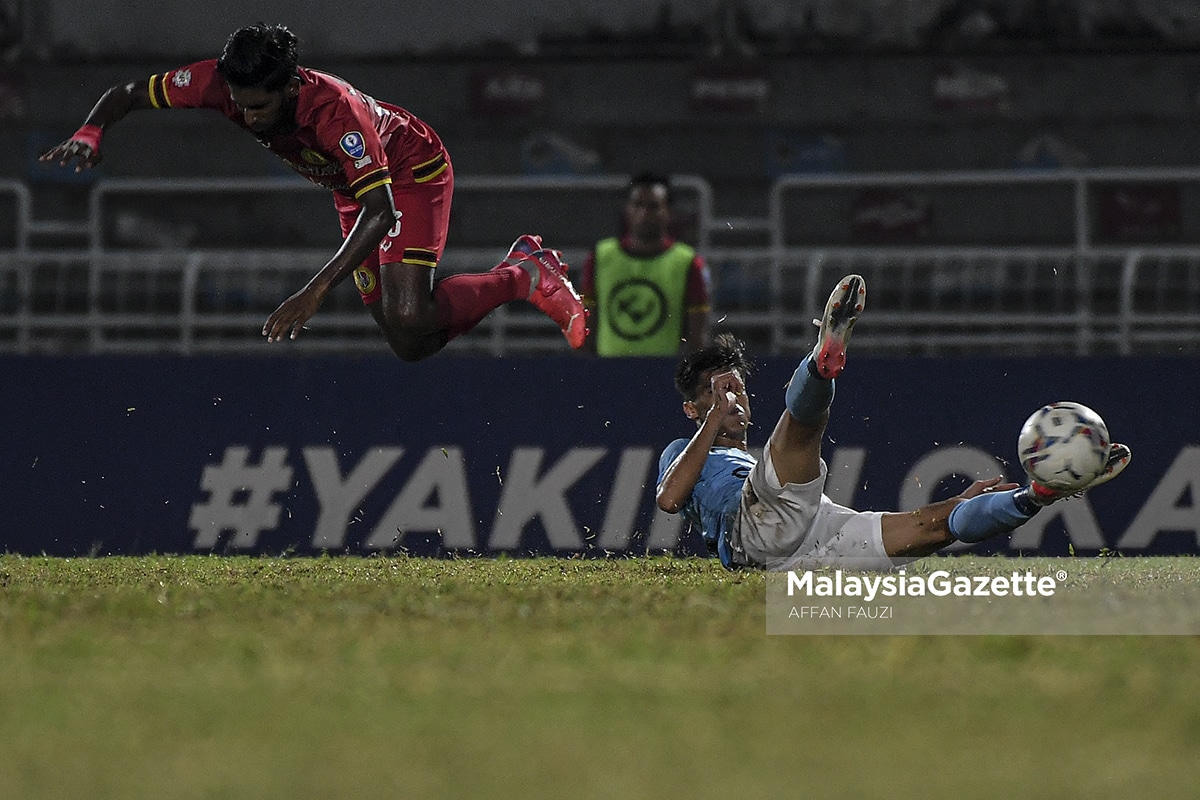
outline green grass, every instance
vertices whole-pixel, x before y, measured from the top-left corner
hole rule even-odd
[[[4,556],[0,558],[0,798],[519,798],[764,797],[1185,797],[1200,787],[1200,637],[766,637],[763,574],[728,574],[710,560],[657,558],[604,561],[181,557],[60,559]],[[1105,570],[1128,570],[1132,586],[1200,582],[1196,560],[1110,559]]]

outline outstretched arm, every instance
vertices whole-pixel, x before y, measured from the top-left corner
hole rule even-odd
[[[710,389],[713,393],[713,404],[696,432],[675,460],[667,469],[656,490],[656,505],[666,513],[677,513],[685,506],[701,474],[709,452],[720,433],[723,421],[736,407],[735,397],[746,390],[743,383],[736,373],[726,372],[712,376]]]
[[[107,90],[96,103],[80,128],[68,139],[42,154],[39,160],[44,162],[57,161],[64,167],[74,162],[76,172],[93,167],[101,161],[99,146],[102,135],[110,126],[120,120],[130,111],[152,108],[148,90],[148,81],[144,79],[114,86]]]
[[[390,185],[381,185],[370,190],[360,197],[362,208],[354,226],[337,252],[305,286],[282,303],[269,317],[262,329],[262,334],[271,342],[279,341],[286,336],[296,339],[304,325],[317,311],[330,290],[343,280],[375,250],[396,220]]]

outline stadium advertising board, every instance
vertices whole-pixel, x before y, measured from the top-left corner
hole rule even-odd
[[[652,504],[658,454],[670,440],[692,433],[671,383],[674,361],[657,359],[491,358],[442,356],[413,366],[387,357],[45,357],[0,357],[5,376],[0,391],[10,421],[0,433],[1,548],[12,553],[65,555],[167,552],[269,553],[374,552],[595,555],[663,550],[698,553],[700,539]],[[897,359],[853,358],[839,384],[824,454],[831,470],[826,492],[838,502],[864,509],[905,510],[954,493],[971,477],[1004,473],[1019,480],[1014,447],[1021,422],[1038,405],[1063,398],[1085,402],[1104,416],[1115,439],[1133,447],[1133,464],[1120,479],[1081,498],[1054,505],[1010,537],[975,550],[1048,555],[1118,551],[1123,554],[1196,553],[1200,548],[1200,437],[1178,409],[1200,393],[1200,378],[1184,359],[1144,360]],[[796,363],[791,359],[764,359],[750,385],[755,420],[750,443],[760,448],[782,407],[782,388]],[[1138,375],[1136,393],[1112,377]]]

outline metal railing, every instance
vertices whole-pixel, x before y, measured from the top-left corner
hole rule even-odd
[[[1195,351],[1200,349],[1200,254],[1195,251],[1095,251],[1083,256],[1070,250],[942,249],[904,253],[877,249],[818,250],[790,248],[773,253],[761,248],[712,248],[709,257],[714,275],[715,321],[720,330],[733,330],[753,342],[758,352],[797,353],[812,345],[812,323],[834,281],[849,271],[863,273],[870,288],[871,313],[855,332],[859,352],[923,354],[996,353],[1033,355]],[[326,251],[236,251],[28,253],[0,259],[0,352],[263,352],[260,328],[269,312],[307,279]],[[566,348],[555,326],[524,303],[498,308],[473,331],[452,343],[451,352],[556,352]],[[332,295],[299,341],[276,352],[324,352],[384,346],[352,287],[346,285]],[[451,262],[487,263],[495,251],[462,249],[447,253]],[[567,259],[583,257],[582,251],[566,251]]]
[[[789,246],[787,218],[788,194],[800,191],[885,189],[898,190],[944,190],[982,188],[994,193],[1017,189],[1036,189],[1043,194],[1057,191],[1070,196],[1068,213],[1071,226],[1063,242],[1082,254],[1096,246],[1093,225],[1096,209],[1095,189],[1102,186],[1119,187],[1137,187],[1152,184],[1188,184],[1200,189],[1200,168],[1127,169],[1123,168],[1095,168],[1090,169],[1034,170],[998,170],[976,171],[812,175],[786,175],[774,180],[769,193],[769,226],[773,247]]]
[[[856,351],[896,354],[1023,353],[1032,355],[1200,351],[1200,246],[1098,246],[1091,235],[1091,189],[1097,182],[1171,180],[1200,183],[1200,171],[1093,171],[1063,173],[978,173],[865,176],[783,177],[771,189],[769,219],[753,221],[771,236],[763,246],[729,247],[712,244],[731,219],[715,214],[712,188],[701,177],[677,176],[675,186],[690,193],[698,248],[706,257],[713,275],[714,321],[718,329],[736,331],[764,354],[799,353],[811,346],[812,323],[833,283],[846,272],[863,273],[869,284],[871,313],[855,331]],[[101,181],[92,188],[84,248],[52,249],[30,246],[31,238],[81,226],[32,220],[29,190],[20,182],[0,182],[0,193],[12,197],[15,233],[11,250],[0,250],[0,352],[47,352],[331,352],[386,347],[351,286],[339,287],[297,343],[264,351],[260,330],[265,317],[329,257],[330,248],[286,247],[233,249],[200,247],[116,248],[111,241],[111,211],[124,198],[158,194],[183,198],[314,191],[306,182],[269,180]],[[1072,187],[1074,228],[1061,246],[957,246],[901,245],[813,247],[788,241],[789,195],[800,190],[878,186],[1064,186]],[[451,343],[450,352],[520,353],[566,351],[558,328],[524,303],[498,308],[474,330]],[[473,179],[459,181],[463,192],[536,194],[554,199],[593,195],[610,204],[627,182],[622,176]],[[448,246],[441,269],[450,272],[485,270],[498,260],[508,242],[497,241],[488,246]],[[589,247],[582,243],[563,248],[568,262],[580,264]],[[557,202],[544,203],[546,217],[553,222]]]

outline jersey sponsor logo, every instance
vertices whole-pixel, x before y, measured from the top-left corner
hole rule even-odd
[[[615,287],[609,296],[609,319],[614,332],[622,338],[631,341],[641,340],[656,333],[666,321],[668,314],[668,304],[662,289],[653,282],[636,278],[621,283]]]
[[[372,157],[368,155],[355,161],[354,166],[355,168],[360,169],[371,164],[372,162]]]
[[[175,72],[172,79],[174,85],[181,88],[189,86],[191,82],[192,75],[190,69],[183,69]]]
[[[357,287],[361,294],[367,295],[375,290],[377,283],[377,279],[373,272],[364,267],[359,267],[354,270],[354,279]]]
[[[317,166],[323,166],[329,164],[330,160],[321,153],[310,148],[305,147],[301,151],[301,157],[306,163]]]
[[[361,159],[365,154],[365,143],[362,134],[357,131],[352,131],[344,134],[340,141],[341,148],[353,159]]]
[[[298,173],[307,177],[314,178],[333,176],[341,174],[341,168],[335,164],[328,164],[318,167],[311,167],[299,164],[289,163]]]

